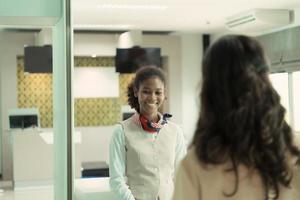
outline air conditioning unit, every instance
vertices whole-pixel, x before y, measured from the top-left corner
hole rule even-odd
[[[292,12],[291,10],[279,9],[256,9],[241,13],[240,13],[236,15],[226,18],[226,27],[231,30],[236,31],[242,32],[244,31],[251,32],[266,31],[274,28],[278,28],[290,24],[292,21]]]

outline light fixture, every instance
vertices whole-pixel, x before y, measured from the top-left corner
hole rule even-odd
[[[160,5],[155,5],[137,4],[101,4],[97,5],[97,8],[102,9],[124,9],[141,10],[165,10],[169,7],[168,6]]]
[[[79,29],[83,30],[88,29],[86,30],[95,29],[103,29],[114,30],[114,29],[121,30],[119,29],[127,30],[133,28],[133,26],[132,25],[124,24],[76,24],[78,25],[74,25],[74,29]]]

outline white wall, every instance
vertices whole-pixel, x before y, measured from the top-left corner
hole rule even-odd
[[[93,55],[104,56],[115,56],[116,53],[115,50],[117,48],[118,38],[118,34],[113,35],[111,34],[74,34],[74,56],[89,56]]]
[[[10,180],[12,177],[11,147],[10,145],[8,128],[9,128],[8,114],[8,110],[12,108],[16,108],[17,106],[17,58],[16,60],[17,55],[23,55],[23,49],[25,44],[33,44],[34,40],[34,34],[30,33],[4,32],[1,35],[1,45],[3,52],[1,58],[0,68],[1,94],[1,119],[2,127],[1,131],[2,137],[2,174],[4,180]]]
[[[202,34],[183,34],[182,37],[182,50],[181,48],[182,54],[182,108],[183,128],[186,136],[187,144],[191,142],[196,126],[200,109],[200,102],[199,98],[200,86],[199,84],[202,76],[201,73],[201,64],[203,51]]]

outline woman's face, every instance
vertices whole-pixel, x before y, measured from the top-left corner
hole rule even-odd
[[[150,120],[156,119],[159,107],[162,105],[165,98],[165,89],[164,84],[161,80],[160,78],[154,76],[149,78],[145,80],[140,84],[139,88],[135,90],[135,95],[138,99],[140,110],[140,114],[144,115],[146,117]]]

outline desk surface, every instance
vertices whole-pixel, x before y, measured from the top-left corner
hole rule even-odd
[[[109,184],[109,177],[105,177],[101,178],[84,178],[76,179],[75,182],[75,189],[79,190],[86,193],[87,192],[110,192],[111,190]]]
[[[28,128],[24,129],[12,129],[9,131],[15,135],[29,135],[29,134],[33,135],[37,135],[41,137],[46,144],[53,144],[54,142],[53,133],[53,129],[45,129],[31,128]],[[81,143],[81,132],[77,131],[75,131],[74,134],[74,142],[77,143]]]
[[[97,200],[101,199],[110,200],[118,200],[118,199],[115,194],[111,191],[109,184],[109,177],[105,177],[103,178],[92,178],[76,179],[75,182],[75,199],[78,200]]]
[[[39,134],[47,144],[53,144],[53,132],[43,132],[39,133]],[[75,131],[74,136],[74,142],[77,143],[81,143],[81,136],[80,132]]]

